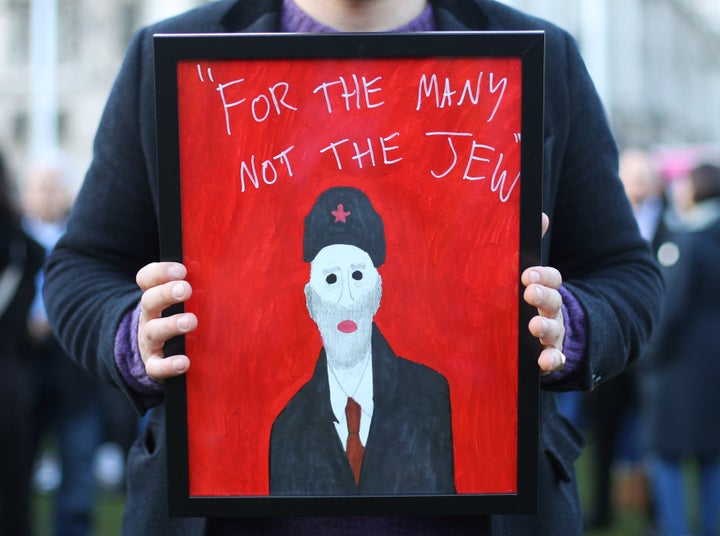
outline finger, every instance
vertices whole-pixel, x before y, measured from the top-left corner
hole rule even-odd
[[[188,357],[184,355],[176,355],[165,358],[157,356],[151,356],[145,364],[146,371],[149,376],[157,381],[161,381],[170,378],[183,374],[190,368],[190,361]]]
[[[193,313],[182,313],[168,317],[149,320],[142,328],[138,335],[139,339],[138,342],[141,347],[147,349],[149,354],[162,353],[162,348],[167,341],[177,336],[184,335],[196,329],[198,323],[197,318]]]
[[[553,319],[536,316],[531,319],[528,326],[530,332],[534,337],[538,338],[543,347],[553,347],[561,351],[565,333],[563,324]]]
[[[543,375],[546,375],[552,372],[562,370],[564,367],[566,359],[564,354],[555,348],[546,348],[541,353],[538,359],[538,365]]]
[[[197,317],[191,313],[183,313],[164,318],[153,319],[140,328],[138,336],[138,342],[145,364],[146,372],[156,380],[174,376],[186,372],[189,366],[189,359],[185,356],[170,356],[164,359],[164,344],[173,337],[191,332],[198,326]]]
[[[538,313],[542,316],[548,318],[555,318],[561,313],[562,303],[562,296],[557,290],[540,285],[533,284],[526,288],[523,295],[525,302],[538,309]]]
[[[161,285],[152,287],[145,291],[141,298],[142,313],[147,320],[160,317],[163,310],[174,304],[183,302],[190,298],[192,294],[192,289],[190,285],[187,281],[182,280],[178,281],[170,281]]]
[[[542,237],[544,237],[549,227],[549,218],[547,214],[543,212],[542,215]]]
[[[562,276],[558,270],[552,267],[544,266],[536,266],[525,269],[521,277],[522,283],[526,286],[533,284],[537,284],[556,289],[562,285]]]
[[[170,281],[185,279],[187,272],[185,266],[180,263],[170,262],[155,262],[147,265],[140,269],[136,276],[136,281],[138,285],[143,291]]]

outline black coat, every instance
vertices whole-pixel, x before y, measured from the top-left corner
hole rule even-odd
[[[291,495],[420,494],[454,494],[453,450],[449,390],[447,380],[437,372],[425,366],[399,357],[394,354],[377,327],[373,324],[372,343],[374,412],[364,454],[359,483],[356,485],[350,465],[334,425],[335,417],[330,402],[326,354],[322,351],[311,379],[296,393],[276,419],[271,434],[270,469],[270,493]]]
[[[676,245],[679,254],[677,262],[665,268],[668,291],[664,310],[647,352],[639,363],[639,377],[641,398],[640,439],[644,450],[651,453],[684,454],[702,452],[719,453],[720,449],[720,391],[716,382],[720,374],[720,347],[716,338],[720,324],[720,282],[717,277],[720,270],[720,207],[717,220],[700,230],[677,233],[667,243]]]
[[[44,249],[22,231],[19,224],[6,221],[0,207],[0,275],[10,266],[18,278],[12,278],[15,284],[6,286],[8,299],[0,309],[0,426],[5,438],[0,445],[0,534],[29,534],[31,514],[30,501],[31,492],[30,487],[32,461],[34,423],[32,411],[33,396],[37,386],[32,378],[31,367],[33,361],[28,354],[28,334],[27,329],[28,315],[36,290],[36,275],[41,268],[44,258]]]
[[[560,269],[567,287],[579,301],[587,315],[587,347],[581,370],[556,389],[586,389],[618,373],[641,352],[658,311],[663,289],[661,277],[639,233],[617,173],[617,152],[602,106],[572,38],[554,25],[521,13],[498,2],[486,0],[434,0],[432,5],[439,30],[545,30],[546,42],[543,207],[552,224],[543,242],[543,262]],[[135,283],[137,269],[158,259],[158,196],[152,39],[154,33],[274,32],[278,26],[279,0],[236,1],[221,0],[142,30],[133,40],[108,101],[95,142],[94,158],[63,237],[49,263],[45,291],[50,317],[66,348],[83,367],[118,384],[142,412],[159,401],[132,393],[121,377],[114,362],[114,340],[121,317],[138,303],[140,292]],[[573,465],[582,448],[574,430],[557,413],[551,392],[541,395],[542,408],[539,515],[533,516],[498,516],[492,519],[496,534],[579,534],[582,521]],[[201,534],[204,520],[168,520],[165,507],[163,411],[160,405],[130,456],[128,468],[128,506],[124,529],[129,534]]]

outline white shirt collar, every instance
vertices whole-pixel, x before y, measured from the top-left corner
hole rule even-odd
[[[337,422],[334,423],[339,437],[343,446],[345,447],[348,433],[345,412],[348,396],[350,396],[361,406],[362,412],[360,424],[360,437],[362,444],[366,444],[374,407],[373,396],[373,380],[372,359],[369,353],[361,362],[357,364],[355,370],[362,375],[359,383],[354,393],[347,393],[340,384],[335,374],[328,363],[328,377],[331,406]]]

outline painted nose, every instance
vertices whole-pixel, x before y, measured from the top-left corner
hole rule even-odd
[[[345,308],[349,308],[353,305],[355,301],[352,295],[349,283],[349,279],[347,276],[343,278],[342,291],[338,303],[340,307]]]

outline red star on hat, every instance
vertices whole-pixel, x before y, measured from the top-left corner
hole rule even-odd
[[[339,222],[346,223],[346,218],[352,213],[345,210],[343,204],[338,204],[337,209],[330,212],[335,218],[335,223]]]

